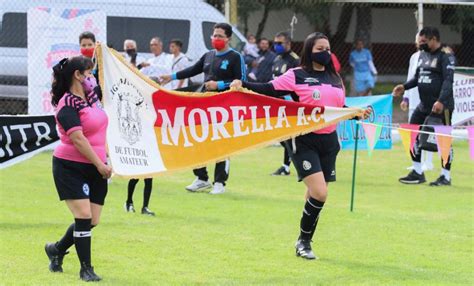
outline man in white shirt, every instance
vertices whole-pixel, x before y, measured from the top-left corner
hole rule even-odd
[[[124,51],[123,55],[126,61],[130,63],[139,69],[143,67],[148,65],[143,57],[139,56],[137,52],[137,46],[136,41],[130,39],[126,39],[124,42]]]
[[[181,51],[183,44],[181,40],[177,39],[170,40],[169,50],[173,57],[172,64],[172,73],[178,72],[190,66],[190,59],[184,54]],[[174,80],[170,82],[172,89],[184,88],[188,86],[188,79],[183,79],[181,80]]]
[[[141,72],[145,75],[156,81],[161,75],[170,74],[172,65],[172,56],[168,54],[163,52],[163,43],[159,37],[153,37],[150,42],[150,49],[152,54],[153,54],[152,58],[147,60],[148,65],[141,69]],[[169,83],[163,86],[166,88],[170,88]]]

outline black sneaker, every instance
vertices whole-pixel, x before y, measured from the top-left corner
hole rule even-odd
[[[79,275],[80,273],[80,279],[87,282],[101,281],[103,279],[97,275],[94,271],[93,267],[91,266],[82,266]]]
[[[290,172],[286,170],[284,166],[282,166],[270,175],[275,176],[286,176],[290,175]]]
[[[155,216],[155,213],[151,211],[148,207],[143,207],[141,210],[141,214],[145,215],[154,216]]]
[[[451,181],[446,179],[447,178],[443,175],[442,175],[435,181],[430,183],[429,185],[432,186],[449,186],[451,185]]]
[[[414,170],[413,170],[405,177],[403,177],[399,179],[399,182],[406,184],[420,184],[426,182],[426,180],[423,172],[421,175],[419,174]]]
[[[55,243],[47,243],[45,246],[45,251],[50,261],[49,268],[50,272],[63,272],[62,265],[64,256],[70,252],[64,252],[64,253],[59,251],[56,246]]]
[[[128,203],[126,202],[124,206],[126,212],[131,212],[135,213],[135,209],[134,208],[133,203]]]
[[[297,256],[310,260],[317,259],[317,258],[313,252],[311,246],[311,241],[309,240],[298,239],[295,246],[296,252],[296,256]]]

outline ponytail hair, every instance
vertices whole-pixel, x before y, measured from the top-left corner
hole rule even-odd
[[[59,101],[70,88],[72,84],[74,72],[77,70],[82,73],[89,69],[92,69],[94,65],[91,59],[83,56],[78,56],[70,58],[64,58],[58,63],[53,67],[53,75],[52,89],[51,91],[52,95],[51,104],[56,107]]]

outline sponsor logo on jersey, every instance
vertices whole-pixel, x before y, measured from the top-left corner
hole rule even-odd
[[[318,83],[319,81],[318,79],[310,77],[306,78],[305,77],[304,83]]]

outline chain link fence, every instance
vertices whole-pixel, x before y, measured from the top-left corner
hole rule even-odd
[[[417,3],[370,3],[297,0],[195,0],[173,1],[169,0],[103,1],[39,1],[11,1],[1,0],[0,11],[0,114],[24,114],[28,112],[28,82],[28,63],[32,57],[48,58],[47,54],[35,54],[28,51],[28,27],[27,12],[31,7],[47,7],[65,10],[73,8],[103,10],[106,18],[105,27],[96,27],[106,31],[105,43],[122,52],[124,39],[132,39],[136,41],[139,54],[146,58],[151,57],[149,44],[151,38],[157,36],[162,39],[165,52],[169,52],[168,46],[171,39],[180,38],[183,42],[183,51],[190,58],[196,61],[206,50],[211,48],[210,39],[213,23],[226,21],[225,12],[229,15],[228,20],[241,32],[234,35],[232,44],[234,48],[241,50],[246,41],[243,35],[252,34],[258,39],[264,37],[272,40],[277,32],[285,30],[290,31],[293,36],[292,49],[299,54],[306,35],[318,30],[329,36],[332,50],[337,56],[341,64],[341,73],[347,84],[348,94],[354,94],[351,84],[352,72],[349,62],[349,56],[354,47],[354,41],[360,38],[371,52],[379,75],[373,94],[389,93],[395,83],[403,82],[406,78],[410,56],[416,51],[415,38],[421,16],[425,26],[435,26],[440,30],[442,43],[452,48],[459,66],[474,66],[474,58],[472,54],[474,47],[474,5],[423,4],[422,16]],[[37,112],[41,113],[46,109],[39,104]],[[48,95],[40,94],[44,102],[48,100]],[[75,48],[79,51],[78,40]]]

